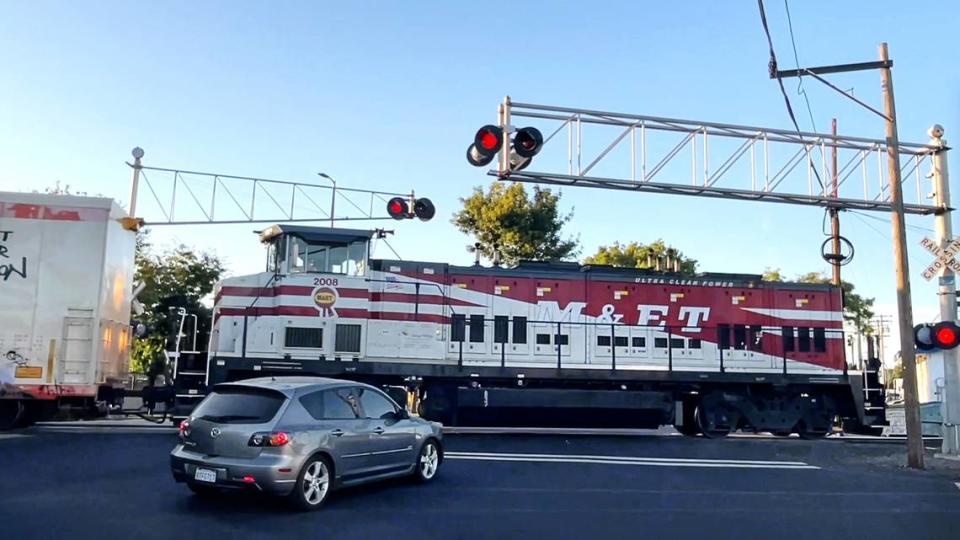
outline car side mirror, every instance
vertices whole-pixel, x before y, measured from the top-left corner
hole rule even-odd
[[[409,418],[409,414],[406,410],[401,408],[397,410],[395,414],[395,418],[398,420],[402,420],[407,419]]]

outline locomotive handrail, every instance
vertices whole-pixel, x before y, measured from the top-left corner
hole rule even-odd
[[[824,338],[840,339],[844,344],[844,330],[840,328],[829,328],[815,325],[826,321],[810,321],[808,326],[786,325],[717,324],[709,326],[663,325],[634,325],[619,323],[587,321],[565,321],[533,320],[527,319],[525,325],[528,330],[532,326],[555,332],[554,336],[563,335],[561,330],[581,327],[585,329],[592,327],[610,328],[610,338],[616,337],[617,327],[624,329],[637,329],[662,332],[668,334],[666,347],[646,346],[642,348],[667,349],[667,371],[674,371],[674,349],[673,338],[675,334],[687,339],[699,339],[683,329],[697,328],[702,336],[709,335],[711,330],[716,334],[723,326],[733,331],[736,326],[741,326],[750,332],[740,347],[733,338],[722,348],[718,338],[717,349],[720,373],[726,372],[724,351],[738,351],[757,352],[781,359],[782,373],[787,374],[787,352],[785,344],[781,344],[777,353],[765,352],[762,345],[758,348],[750,343],[751,335],[759,329],[759,334],[775,331],[781,332],[784,327],[823,329]],[[454,340],[451,334],[451,342],[460,344],[458,355],[458,365],[463,367],[463,343],[468,341],[466,332],[462,332],[459,339]],[[617,371],[616,358],[616,348],[640,348],[631,346],[619,346],[611,339],[610,351],[611,369]],[[564,346],[569,348],[569,344],[552,343],[548,345],[556,348],[557,369],[562,369],[563,365],[562,359]],[[825,351],[814,351],[814,333],[809,333],[809,351],[789,351],[810,354],[830,354]],[[492,344],[500,344],[501,367],[507,367],[505,346],[509,341],[492,341]],[[845,351],[842,355],[843,373],[848,375],[848,367]],[[490,323],[496,323],[497,318],[483,317],[484,329]],[[793,338],[799,341],[799,333]],[[465,319],[461,324],[469,324]]]
[[[453,306],[449,303],[449,299],[440,284],[431,282],[407,281],[389,280],[384,279],[364,278],[365,282],[372,282],[414,285],[418,287],[425,285],[431,285],[439,290],[440,294],[443,299],[443,303],[442,305],[449,308],[452,314],[456,315],[457,313]]]

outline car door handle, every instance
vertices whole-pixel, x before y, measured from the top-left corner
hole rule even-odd
[[[335,429],[331,431],[331,435],[335,436],[336,437],[340,437],[344,434],[343,430],[339,429]]]
[[[379,427],[379,426],[373,429],[373,433],[380,435],[384,433],[385,431],[383,427]]]

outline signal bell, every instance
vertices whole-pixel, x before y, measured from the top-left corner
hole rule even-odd
[[[960,344],[960,327],[956,324],[952,322],[941,322],[934,324],[921,324],[914,327],[915,344],[917,349],[922,351],[939,350],[947,350],[955,348]]]
[[[413,199],[413,212],[410,211],[410,205],[406,199],[402,197],[394,197],[387,202],[387,211],[390,217],[396,220],[409,219],[416,217],[422,221],[428,221],[434,217],[435,213],[435,208],[431,200],[427,198]]]

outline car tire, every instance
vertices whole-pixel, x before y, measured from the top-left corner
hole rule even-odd
[[[293,491],[289,494],[289,499],[293,507],[299,510],[308,511],[319,509],[327,499],[332,488],[333,478],[333,468],[329,460],[322,456],[314,456],[306,462],[299,473]]]
[[[213,486],[204,485],[191,482],[187,482],[187,486],[193,493],[195,495],[202,498],[209,498],[215,496],[219,493],[219,489]]]
[[[418,456],[414,472],[414,479],[420,483],[426,483],[431,481],[437,476],[441,462],[441,452],[439,446],[436,441],[432,439],[428,439],[422,446]]]

